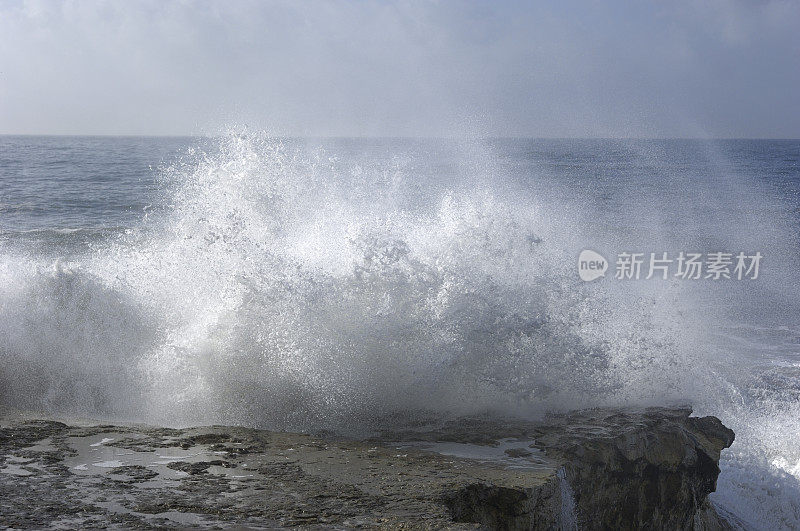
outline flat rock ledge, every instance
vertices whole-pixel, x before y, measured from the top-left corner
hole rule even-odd
[[[506,419],[464,418],[438,425],[386,432],[369,439],[357,440],[217,426],[187,429],[100,425],[72,425],[46,420],[7,419],[0,421],[0,528],[256,528],[357,529],[727,529],[707,499],[716,485],[720,452],[731,445],[735,435],[715,417],[692,417],[690,408],[648,408],[580,411],[532,422]]]

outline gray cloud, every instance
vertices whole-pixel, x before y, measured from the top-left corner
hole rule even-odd
[[[164,1],[0,1],[0,133],[119,134],[214,133],[224,124],[235,123],[291,135],[512,136],[649,136],[800,137],[800,3],[792,1],[626,2],[568,1],[559,3],[422,1]]]

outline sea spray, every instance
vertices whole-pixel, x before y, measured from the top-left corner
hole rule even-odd
[[[798,336],[792,329],[749,321],[767,306],[771,315],[797,315],[791,285],[776,272],[787,271],[797,253],[790,224],[779,215],[786,207],[761,185],[731,175],[718,153],[691,153],[710,168],[707,180],[686,177],[663,153],[636,145],[612,146],[567,177],[552,175],[554,165],[532,163],[526,154],[520,169],[482,143],[406,145],[397,140],[364,153],[339,147],[316,148],[255,134],[230,134],[185,151],[181,160],[166,164],[157,172],[159,194],[140,223],[71,251],[59,260],[22,240],[0,249],[0,399],[3,404],[34,410],[173,425],[224,423],[280,429],[367,430],[411,417],[440,418],[475,413],[530,416],[579,407],[691,402],[699,414],[715,414],[737,432],[737,442],[724,455],[716,502],[762,527],[792,527],[798,520],[797,398],[793,363],[768,361],[792,351]],[[744,250],[765,252],[765,269],[758,284],[617,282],[610,273],[590,285],[581,281],[574,267],[580,250],[591,248],[610,258],[610,251]],[[630,163],[660,179],[586,177]],[[569,165],[592,146],[567,147]],[[743,210],[751,213],[746,228],[736,224]],[[689,195],[696,208],[682,209]]]
[[[24,406],[82,412],[119,410],[150,421],[171,424],[226,422],[291,429],[369,425],[398,412],[539,414],[548,409],[588,406],[600,400],[641,399],[641,378],[653,383],[667,374],[659,368],[676,355],[660,336],[652,345],[641,319],[628,317],[624,326],[612,322],[612,302],[602,291],[580,288],[562,240],[580,226],[558,216],[559,205],[543,203],[527,192],[492,186],[494,175],[464,173],[431,186],[424,194],[396,160],[349,166],[323,150],[309,153],[265,136],[230,134],[213,151],[189,150],[183,160],[160,171],[166,195],[142,227],[95,249],[90,255],[48,272],[47,264],[37,265],[39,273],[14,278],[22,302],[9,303],[3,321],[16,338],[4,375],[16,383],[6,399]],[[458,162],[463,171],[488,170],[484,159]],[[36,300],[36,319],[25,308],[28,297]],[[50,375],[52,364],[70,368]]]

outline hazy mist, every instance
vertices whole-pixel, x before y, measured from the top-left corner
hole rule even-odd
[[[468,135],[558,137],[800,137],[800,1],[623,2],[571,1],[549,3],[425,1],[195,1],[0,1],[0,134],[204,134],[232,123],[289,135],[332,136],[457,136]]]

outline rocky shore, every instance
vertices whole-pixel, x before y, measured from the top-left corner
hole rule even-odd
[[[436,426],[418,426],[357,440],[226,427],[171,429],[138,426],[72,425],[54,421],[7,418],[0,422],[0,526],[11,528],[228,528],[267,528],[300,526],[304,528],[589,529],[720,529],[726,527],[706,498],[716,485],[720,452],[731,445],[735,435],[714,417],[692,418],[689,408],[651,408],[632,410],[592,410],[545,418],[540,423],[468,417]]]

